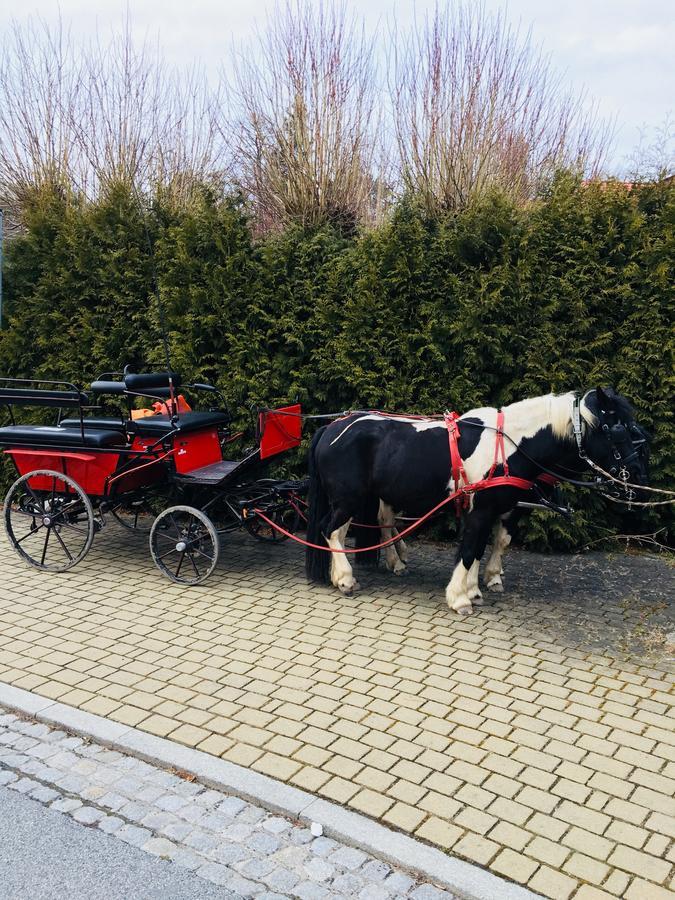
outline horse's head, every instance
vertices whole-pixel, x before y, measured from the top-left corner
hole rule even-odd
[[[583,441],[583,448],[588,459],[615,477],[634,484],[646,485],[648,481],[649,443],[649,436],[646,430],[636,422],[633,410],[627,399],[610,388],[598,388],[588,392],[582,401],[585,408],[590,414],[592,426],[586,429]]]

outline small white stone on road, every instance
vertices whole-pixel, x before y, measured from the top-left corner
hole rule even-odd
[[[319,837],[323,835],[323,827],[320,823],[316,822],[312,822],[310,828],[312,835],[316,837]]]

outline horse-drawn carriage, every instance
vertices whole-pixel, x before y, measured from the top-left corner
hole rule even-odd
[[[157,567],[173,581],[197,585],[212,573],[218,561],[220,535],[242,527],[262,541],[284,537],[268,521],[283,525],[285,532],[293,532],[301,514],[300,498],[306,488],[303,482],[275,480],[259,476],[266,461],[301,443],[301,420],[299,405],[257,411],[255,444],[233,459],[227,451],[244,434],[231,431],[231,416],[216,388],[207,384],[182,385],[177,373],[122,373],[107,374],[91,384],[87,394],[68,382],[0,379],[0,403],[8,408],[10,423],[0,428],[0,448],[11,457],[19,476],[5,497],[4,526],[13,549],[28,563],[43,570],[66,571],[82,560],[109,516],[135,531],[149,531],[150,550]],[[57,410],[55,425],[18,424],[13,410],[22,405]],[[216,404],[203,411],[194,411],[176,394],[181,387],[188,393],[207,395]],[[133,407],[138,397],[154,402],[154,409],[141,416]],[[117,399],[117,413],[101,415],[112,398]],[[254,510],[265,512],[265,522]]]
[[[397,575],[406,569],[407,551],[402,538],[451,504],[465,514],[457,559],[446,594],[450,608],[466,614],[482,596],[478,586],[479,564],[494,527],[492,553],[484,570],[487,588],[502,591],[502,559],[520,506],[566,511],[549,498],[558,481],[597,488],[621,504],[653,505],[637,499],[648,478],[648,437],[625,398],[610,389],[542,395],[498,409],[486,408],[434,417],[393,415],[372,410],[317,417],[335,420],[317,432],[309,452],[309,483],[260,478],[263,462],[301,443],[302,414],[299,405],[261,410],[256,419],[256,444],[233,459],[227,449],[241,434],[231,432],[231,418],[224,404],[195,413],[176,391],[182,386],[178,374],[160,373],[108,375],[90,385],[93,397],[116,396],[127,408],[116,416],[87,416],[103,408],[71,383],[0,379],[0,405],[7,405],[12,423],[0,428],[0,448],[12,458],[19,475],[5,499],[4,520],[11,545],[26,562],[38,568],[64,572],[84,558],[108,514],[134,530],[149,530],[150,551],[158,568],[175,582],[199,585],[217,566],[220,535],[243,527],[262,541],[291,537],[306,547],[306,569],[311,581],[329,581],[346,594],[358,588],[347,555],[368,553],[372,561],[385,548],[387,566]],[[12,409],[24,405],[59,409],[56,425],[17,424]],[[138,397],[153,399],[154,407],[147,416],[132,408]],[[196,384],[184,388],[217,399],[218,391],[210,385]],[[356,529],[357,548],[347,550],[344,541],[351,527]],[[399,532],[394,524],[402,511],[413,523]],[[577,480],[588,468],[603,476],[595,481]],[[306,540],[293,534],[302,517],[307,524]],[[77,409],[77,417],[62,418],[65,408]],[[301,498],[311,484],[308,506]],[[380,543],[368,529],[380,529]]]

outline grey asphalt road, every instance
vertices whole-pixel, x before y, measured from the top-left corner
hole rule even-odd
[[[235,895],[223,888],[209,883],[177,865],[151,856],[97,830],[81,825],[62,813],[50,809],[13,791],[0,786],[0,900],[156,900],[231,900]]]

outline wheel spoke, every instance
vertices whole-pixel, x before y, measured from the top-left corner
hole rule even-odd
[[[191,564],[194,570],[197,577],[198,578],[200,577],[200,573],[197,566],[192,553],[190,552],[188,555]]]
[[[162,554],[157,555],[157,559],[162,560],[171,555],[172,553],[177,552],[175,546],[172,546],[169,550]]]
[[[50,535],[51,529],[47,528],[46,533],[41,559],[41,566],[45,567],[44,566],[47,549]]]
[[[80,534],[87,535],[88,531],[72,523],[68,522],[59,522],[59,527],[64,527],[74,531]]]
[[[73,561],[73,557],[67,547],[58,531],[59,530],[54,529],[55,536],[56,536],[64,551],[68,557],[69,561],[71,562]]]
[[[42,522],[36,528],[32,529],[28,532],[22,537],[18,539],[15,539],[16,544],[20,544],[29,537],[34,536],[41,529],[45,527]]]
[[[177,568],[175,574],[176,579],[178,578],[184,559],[186,552],[187,551],[182,551],[180,555],[180,556]]]
[[[199,549],[194,547],[192,552],[197,554],[207,560],[207,562],[212,563],[214,559],[214,557],[208,555]]]
[[[36,494],[30,486],[27,480],[24,486],[33,498],[37,505],[39,511],[42,516],[45,512],[44,505],[41,500]]]

